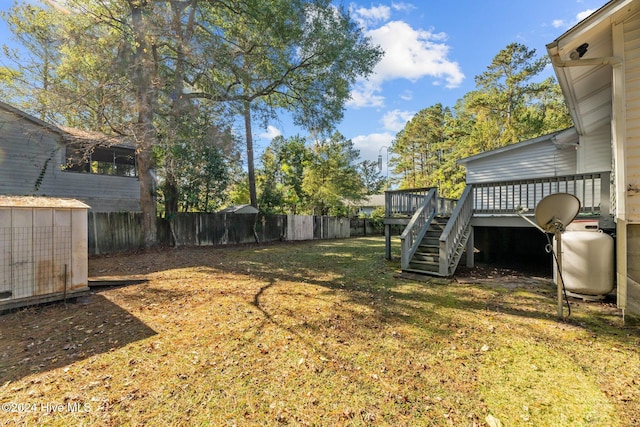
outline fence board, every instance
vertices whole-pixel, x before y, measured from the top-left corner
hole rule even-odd
[[[319,217],[300,215],[267,215],[216,213],[179,213],[174,217],[173,226],[178,246],[205,246],[248,243],[267,242],[282,240],[312,240],[314,236],[314,223],[320,233],[316,238],[346,238],[351,236],[350,222],[347,218]],[[89,212],[88,216],[89,254],[103,254],[136,250],[141,249],[144,245],[141,213],[119,212],[101,213]],[[167,220],[158,218],[158,242],[163,245],[173,245],[173,237]]]

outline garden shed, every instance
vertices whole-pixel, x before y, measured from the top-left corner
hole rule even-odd
[[[30,197],[0,196],[0,310],[75,297],[88,292],[88,246],[87,213],[89,206],[76,200],[42,197]]]

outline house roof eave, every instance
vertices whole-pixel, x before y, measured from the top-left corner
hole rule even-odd
[[[593,88],[604,87],[604,81],[601,74],[597,73],[597,66],[620,64],[621,59],[613,57],[613,44],[611,27],[616,23],[624,20],[631,15],[640,11],[640,0],[612,0],[607,3],[564,33],[552,42],[546,45],[547,51],[572,118],[579,135],[586,135],[596,124],[605,119],[611,106],[603,102],[599,107],[600,111],[594,119],[594,110],[591,99],[598,94]],[[588,47],[588,53],[583,57],[577,57],[574,52],[583,44]]]
[[[128,141],[123,138],[110,136],[99,132],[84,131],[79,129],[54,125],[43,121],[32,115],[9,104],[0,101],[0,108],[47,130],[59,135],[64,143],[75,143],[97,145],[112,147],[118,147],[130,149],[135,149],[135,144]]]
[[[578,136],[574,127],[573,127],[558,131],[531,139],[519,142],[492,150],[484,152],[458,160],[457,163],[463,165],[478,160],[497,155],[513,150],[548,141],[553,143],[559,147],[570,145],[574,146],[578,144]]]

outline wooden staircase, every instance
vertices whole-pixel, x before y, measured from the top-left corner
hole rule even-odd
[[[443,275],[448,276],[453,275],[466,248],[467,243],[471,233],[471,227],[467,227],[460,240],[456,245],[455,249],[446,261],[447,268],[445,274],[441,273],[441,246],[440,241],[447,224],[450,218],[449,216],[436,216],[430,223],[426,232],[409,262],[409,266],[402,271],[424,274],[435,275],[439,276]]]
[[[431,222],[423,238],[410,261],[409,266],[406,271],[431,274],[439,274],[440,247],[439,240],[445,227],[449,217],[445,216],[435,216]]]
[[[565,192],[576,195],[581,201],[580,215],[598,219],[600,228],[615,229],[612,201],[610,171],[527,179],[468,184],[459,200],[448,199],[439,197],[435,188],[404,189],[385,192],[385,257],[391,260],[391,226],[406,226],[401,236],[401,270],[440,276],[452,276],[466,249],[468,267],[473,265],[473,234],[471,222],[473,216],[475,225],[506,226],[519,216],[515,213],[525,208],[533,212],[538,202],[550,194]]]
[[[472,213],[471,200],[468,189],[464,192],[462,198],[456,202],[454,211],[444,212],[441,208],[440,210],[436,191],[432,190],[425,196],[422,204],[418,207],[401,236],[401,267],[403,271],[448,277],[453,275],[464,252],[468,245],[473,243],[470,221]]]

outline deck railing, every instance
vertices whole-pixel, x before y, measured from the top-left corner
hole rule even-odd
[[[395,190],[385,192],[385,217],[404,216],[412,216],[419,207],[423,204],[424,200],[434,188],[421,188],[417,189]],[[437,214],[442,215],[450,215],[455,207],[458,199],[441,198],[436,195],[434,201]]]
[[[433,188],[420,188],[416,189],[385,191],[385,217],[404,216],[412,216],[417,209],[423,204],[425,198]]]
[[[437,194],[435,188],[430,188],[426,195],[422,196],[421,204],[413,214],[409,223],[400,237],[401,243],[401,268],[405,269],[409,268],[409,263],[423,238],[429,223],[432,221],[436,213],[436,206]]]
[[[436,188],[411,189],[385,192],[387,218],[400,217],[411,218],[401,237],[401,268],[406,269],[429,224],[435,215],[444,215],[451,216],[440,238],[440,259],[439,274],[446,276],[450,275],[452,266],[458,262],[462,252],[460,248],[468,236],[468,228],[473,215],[515,215],[518,211],[527,210],[533,213],[537,205],[543,198],[551,194],[563,192],[575,195],[581,202],[580,213],[603,217],[611,215],[611,191],[610,172],[595,172],[552,177],[470,184],[466,187],[460,200],[438,198]],[[391,252],[387,249],[388,258]]]
[[[581,202],[581,213],[605,216],[610,214],[610,172],[598,172],[551,177],[472,184],[474,214],[512,214],[519,210],[526,209],[533,213],[537,204],[545,197],[551,194],[563,192],[575,195]]]
[[[450,218],[439,239],[439,271],[441,276],[448,276],[453,273],[452,269],[456,266],[462,254],[461,245],[465,236],[473,215],[473,194],[470,186],[467,186],[455,207]]]

